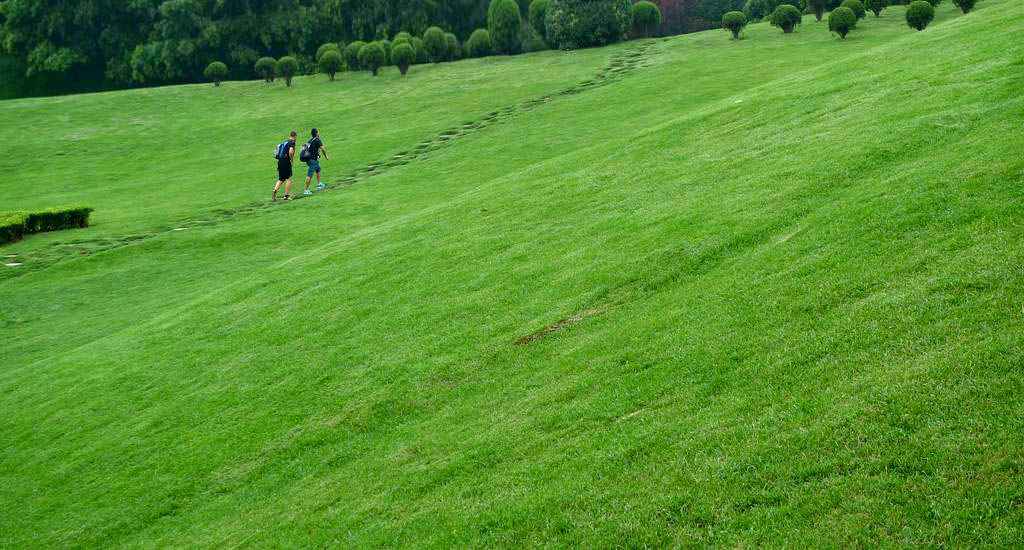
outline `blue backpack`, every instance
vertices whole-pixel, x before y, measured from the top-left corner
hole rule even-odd
[[[288,159],[288,150],[292,142],[289,140],[285,140],[278,145],[275,150],[275,158],[278,160],[283,160]]]

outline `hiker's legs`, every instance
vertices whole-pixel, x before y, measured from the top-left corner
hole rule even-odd
[[[275,184],[272,195],[272,198],[276,198],[276,196],[283,182],[281,180],[277,180]]]
[[[307,176],[307,177],[305,180],[305,190],[308,190],[311,183],[311,176]]]
[[[292,180],[293,179],[289,178],[286,180],[285,187],[285,194],[286,196],[290,196],[290,189],[292,185]]]

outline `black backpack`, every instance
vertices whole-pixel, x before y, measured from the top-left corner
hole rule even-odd
[[[312,156],[310,152],[310,142],[306,142],[302,147],[300,151],[299,160],[302,162],[308,162],[312,160]]]

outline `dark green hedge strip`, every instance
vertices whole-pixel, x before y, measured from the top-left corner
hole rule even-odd
[[[75,228],[83,228],[88,226],[88,219],[93,209],[89,207],[70,207],[66,208],[55,208],[29,212],[0,213],[0,246],[20,239],[27,234]]]

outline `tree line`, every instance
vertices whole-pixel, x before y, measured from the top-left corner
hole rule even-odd
[[[317,47],[326,42],[377,41],[405,30],[419,36],[430,26],[437,26],[465,41],[475,29],[486,27],[489,0],[45,0],[0,0],[0,52],[15,59],[25,75],[67,75],[69,80],[100,78],[119,85],[188,82],[201,80],[205,67],[213,60],[225,61],[240,78],[252,76],[252,67],[260,57],[288,55],[315,69]],[[737,0],[655,0],[667,17],[657,34],[701,30],[717,24],[721,14],[732,9]],[[516,0],[524,19],[528,16],[529,0]]]

